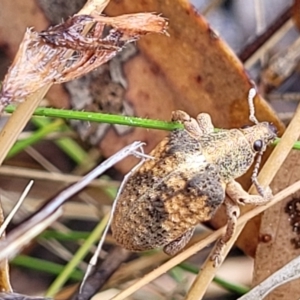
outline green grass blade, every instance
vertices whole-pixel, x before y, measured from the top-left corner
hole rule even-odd
[[[40,107],[35,110],[34,115],[37,116],[56,117],[54,118],[71,119],[80,120],[89,122],[93,122],[123,125],[153,129],[170,130],[178,129],[179,128],[183,128],[182,124],[173,122],[168,122],[156,120],[152,120],[134,117],[124,116],[118,115],[106,114],[95,112],[89,112],[69,110],[58,109],[50,108],[44,108]],[[14,106],[8,105],[5,110],[6,112],[11,113],[15,110]]]
[[[97,241],[104,230],[110,215],[106,215],[96,227],[89,236],[84,243],[74,255],[73,257],[65,267],[64,269],[50,286],[46,294],[46,296],[51,297],[53,297],[62,287],[69,278],[70,275],[79,263],[79,262],[83,260],[83,259],[89,251],[92,245]]]
[[[177,122],[170,122],[133,117],[117,115],[99,113],[95,112],[88,112],[68,110],[49,108],[44,108],[40,107],[35,110],[34,115],[37,116],[53,117],[67,119],[72,119],[85,121],[90,122],[94,122],[103,123],[124,125],[129,126],[146,128],[151,129],[156,129],[170,131],[176,129],[183,129],[183,125]],[[8,105],[5,110],[6,112],[11,113],[15,110],[14,106]],[[300,142],[296,142],[293,149],[300,150]],[[272,145],[277,145],[280,141],[279,137]]]
[[[56,275],[60,274],[64,268],[64,266],[59,264],[28,256],[24,255],[18,255],[18,256],[14,258],[11,262],[13,265],[26,268],[51,274]],[[83,277],[83,272],[79,270],[75,269],[71,273],[69,278],[73,280],[80,281]]]

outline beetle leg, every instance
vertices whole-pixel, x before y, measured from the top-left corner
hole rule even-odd
[[[210,259],[214,261],[215,266],[218,266],[222,261],[222,251],[224,246],[231,238],[235,230],[237,219],[240,212],[238,204],[247,204],[262,205],[268,202],[272,196],[272,193],[270,188],[265,189],[265,196],[257,195],[251,195],[243,189],[239,183],[232,179],[226,186],[226,194],[231,198],[227,198],[224,202],[226,209],[226,213],[228,220],[225,234],[221,237],[217,243],[213,254]]]
[[[198,122],[193,118],[189,116],[186,112],[179,110],[177,110],[172,112],[172,121],[178,121],[183,124],[183,125],[185,129],[192,137],[197,138],[198,138],[203,135],[204,132],[203,131],[200,127]]]
[[[222,256],[223,249],[227,242],[230,240],[234,233],[236,227],[237,219],[240,213],[240,210],[237,204],[229,198],[226,198],[224,202],[226,210],[227,220],[226,232],[225,233],[217,242],[213,251],[213,253],[210,260],[214,261],[214,266],[216,267],[220,265],[222,263],[223,259],[223,254]]]
[[[200,113],[196,118],[199,125],[201,129],[204,134],[209,134],[213,132],[214,130],[214,126],[213,126],[211,118],[209,114],[205,113]]]
[[[231,180],[226,186],[226,193],[235,203],[244,205],[245,204],[263,205],[264,204],[268,202],[269,202],[272,197],[272,193],[270,188],[268,186],[264,191],[264,196],[260,195],[251,195],[243,189],[241,185],[237,182],[235,180]]]
[[[258,181],[257,176],[258,176],[259,168],[261,163],[261,159],[263,154],[263,151],[262,151],[260,152],[259,152],[255,163],[253,172],[251,178],[252,182],[256,188],[257,191],[259,195],[261,195],[266,201],[267,202],[273,197],[271,189],[269,187],[265,188],[262,187]]]
[[[185,247],[186,245],[190,240],[194,232],[195,228],[191,228],[181,236],[175,240],[164,246],[163,251],[167,254],[171,256],[175,255],[177,253]]]

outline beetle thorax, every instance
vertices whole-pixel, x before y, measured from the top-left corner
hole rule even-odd
[[[243,175],[249,169],[253,162],[255,157],[256,153],[251,146],[245,136],[240,130],[236,129],[229,130],[224,130],[207,135],[202,136],[200,140],[202,148],[203,153],[207,160],[207,161],[215,164],[219,166],[219,170],[221,178],[226,182],[230,181],[232,179],[237,178]]]

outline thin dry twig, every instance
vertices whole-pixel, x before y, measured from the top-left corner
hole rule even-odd
[[[24,200],[29,192],[34,182],[35,181],[31,180],[25,189],[20,198],[14,207],[10,212],[8,216],[6,217],[4,221],[1,225],[0,230],[0,235],[1,237],[4,233],[7,227],[18,210],[22,204]]]
[[[261,45],[250,55],[246,57],[242,57],[243,54],[239,55],[239,57],[244,64],[244,65],[246,69],[250,69],[262,56],[274,46],[277,42],[281,40],[286,33],[292,28],[294,27],[294,23],[291,19],[287,19],[281,26],[279,30],[276,30],[276,34],[275,32],[266,42],[264,38],[263,39],[263,45]]]
[[[286,49],[278,53],[269,60],[267,68],[262,72],[261,77],[262,83],[267,87],[277,87],[283,83],[294,71],[297,67],[300,59],[299,49],[300,43],[300,38],[298,38]]]
[[[57,172],[50,172],[37,170],[26,168],[22,168],[11,166],[2,166],[0,169],[0,175],[5,176],[14,176],[20,178],[27,178],[35,180],[44,180],[52,182],[57,182],[69,184],[74,183],[80,180],[82,176],[73,175],[69,174],[64,174]],[[91,182],[88,186],[95,187],[119,187],[120,183],[117,181],[112,180],[96,179]]]
[[[267,46],[269,48],[271,44],[273,44],[280,39],[285,32],[293,26],[293,22],[291,19],[292,11],[291,7],[288,7],[266,30],[251,43],[247,45],[242,50],[238,56],[242,62],[246,62],[250,65],[254,64],[261,56],[263,51],[264,53]]]
[[[97,265],[92,274],[89,275],[85,281],[84,286],[79,294],[77,291],[71,298],[73,300],[84,300],[91,299],[92,296],[96,294],[99,289],[104,285],[107,280],[120,266],[127,259],[128,259],[131,254],[131,252],[127,250],[123,249],[117,246],[110,254],[101,264]]]

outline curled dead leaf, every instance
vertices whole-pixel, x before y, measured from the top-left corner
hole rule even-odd
[[[159,33],[166,34],[167,21],[163,17],[150,13],[141,13],[137,14],[129,14],[116,17],[105,17],[97,15],[80,15],[69,18],[66,22],[50,28],[40,33],[35,32],[33,29],[27,29],[25,35],[15,59],[4,80],[0,97],[0,113],[10,102],[19,101],[48,83],[62,83],[76,78],[85,74],[98,67],[112,58],[129,43],[137,40],[143,35],[150,33]],[[84,29],[89,24],[92,28],[85,37],[83,33]]]

